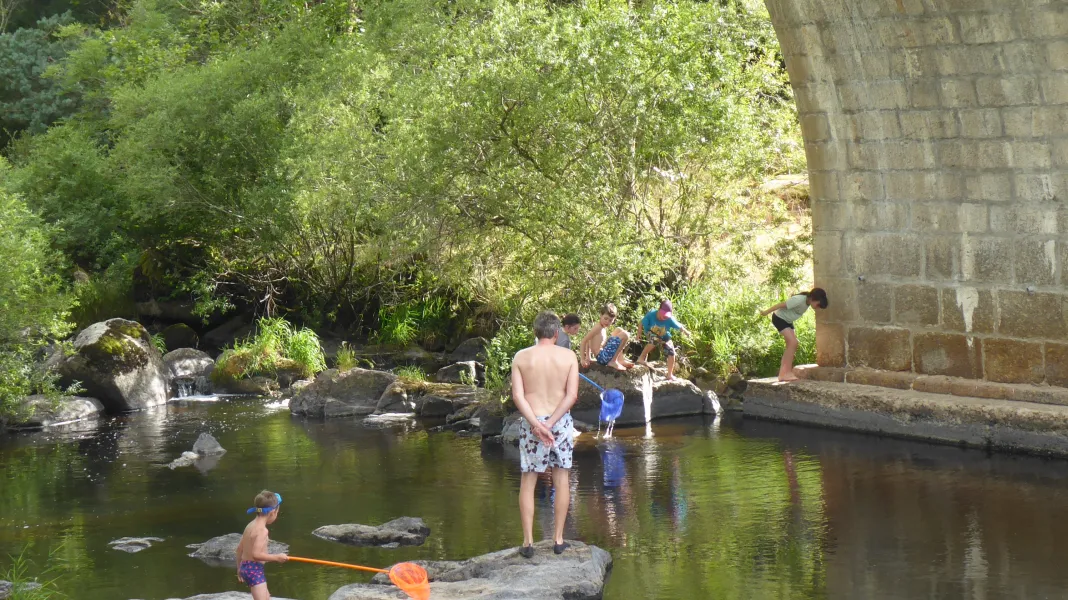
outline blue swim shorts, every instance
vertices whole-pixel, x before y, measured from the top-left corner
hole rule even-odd
[[[240,566],[239,573],[244,581],[250,588],[260,584],[265,584],[266,581],[263,563],[255,561],[242,561]]]
[[[616,354],[622,342],[622,338],[615,336],[610,336],[603,347],[596,357],[597,362],[606,367]]]

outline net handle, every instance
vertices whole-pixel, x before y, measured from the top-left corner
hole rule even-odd
[[[343,563],[307,558],[289,555],[288,560],[293,561],[319,565],[326,566],[345,568],[364,571],[378,573],[389,573],[389,571],[387,570]]]

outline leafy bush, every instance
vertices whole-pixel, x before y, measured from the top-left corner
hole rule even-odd
[[[297,330],[282,318],[263,318],[258,321],[255,335],[235,344],[233,348],[224,351],[217,361],[217,366],[212,376],[216,381],[245,378],[257,375],[271,375],[285,369],[296,369],[306,378],[326,369],[326,359],[317,336],[312,330],[305,328]]]
[[[510,380],[512,360],[515,354],[524,348],[529,347],[535,342],[531,324],[517,322],[505,324],[490,341],[485,350],[486,357],[485,370],[485,388],[492,390],[502,390],[506,388]]]
[[[24,397],[36,393],[58,394],[52,374],[41,372],[36,365],[37,359],[44,354],[46,345],[65,336],[71,329],[67,319],[71,301],[58,274],[62,263],[60,257],[50,249],[47,231],[38,218],[31,213],[17,196],[6,191],[2,184],[6,166],[0,157],[0,264],[4,264],[4,275],[0,279],[0,337],[0,420],[14,413]]]

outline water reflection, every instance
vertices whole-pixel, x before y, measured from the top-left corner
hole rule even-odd
[[[1055,550],[1068,533],[1068,464],[749,421],[696,419],[616,431],[612,440],[579,437],[571,479],[572,505],[566,534],[611,550],[616,562],[605,596],[608,600],[702,598],[937,598],[1059,597],[1068,582]],[[514,447],[486,446],[448,433],[430,434],[409,421],[394,427],[366,426],[351,418],[326,422],[292,419],[283,409],[257,402],[224,399],[215,403],[193,402],[100,423],[89,430],[10,438],[0,442],[0,557],[33,542],[32,553],[40,559],[59,541],[74,570],[63,580],[78,599],[142,598],[149,600],[236,589],[230,570],[207,567],[187,557],[184,545],[241,529],[250,497],[264,487],[283,491],[289,507],[271,534],[303,554],[375,566],[411,559],[459,559],[517,544],[521,537],[517,507],[518,456]],[[434,532],[425,547],[392,550],[350,548],[313,538],[310,530],[327,523],[379,523],[401,515],[422,516]],[[303,599],[324,598],[346,582],[367,580],[358,573],[282,567],[272,574],[272,592]],[[202,431],[211,431],[228,450],[211,470],[167,469],[164,465],[190,446]],[[538,529],[544,537],[552,536],[552,482],[542,481],[537,492]],[[124,536],[155,536],[166,540],[134,556],[108,549],[107,542]]]

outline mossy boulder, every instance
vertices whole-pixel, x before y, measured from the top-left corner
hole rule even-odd
[[[150,336],[143,326],[136,322],[123,319],[112,319],[89,326],[78,335],[73,343],[74,353],[61,359],[58,369],[62,383],[66,385],[79,381],[89,396],[99,399],[109,413],[129,412],[165,403],[168,398],[168,382],[162,357],[152,343]]]

